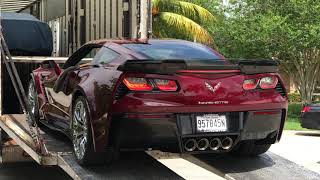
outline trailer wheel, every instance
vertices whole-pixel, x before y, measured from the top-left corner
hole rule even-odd
[[[237,156],[257,156],[264,153],[268,151],[271,146],[271,144],[263,144],[261,145],[255,144],[255,141],[242,141],[244,142],[240,142],[232,151],[232,155],[233,154]]]
[[[89,165],[109,163],[113,160],[113,152],[102,153],[98,153],[94,152],[92,135],[90,122],[89,120],[90,116],[89,115],[89,106],[87,101],[85,97],[79,96],[75,101],[73,106],[72,117],[72,135],[73,147],[76,159],[80,165]]]
[[[37,124],[39,121],[39,110],[38,97],[37,92],[35,86],[34,80],[32,78],[29,83],[28,90],[28,98],[30,105],[31,110],[31,114],[30,115],[34,117],[34,119],[36,122]],[[33,121],[32,124],[34,123]]]

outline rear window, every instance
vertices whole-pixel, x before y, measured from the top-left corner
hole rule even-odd
[[[221,57],[213,51],[205,46],[201,45],[202,44],[193,43],[189,42],[184,44],[180,43],[170,42],[155,42],[157,43],[141,44],[124,44],[123,46],[146,56],[151,59],[160,60],[170,59],[197,60],[214,60],[221,59]]]

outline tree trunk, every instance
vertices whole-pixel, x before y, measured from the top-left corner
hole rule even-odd
[[[281,61],[282,67],[292,78],[294,82],[297,87],[300,94],[301,95],[302,103],[307,104],[308,104],[312,103],[314,91],[319,79],[320,74],[319,69],[320,71],[320,50],[318,49],[308,49],[310,50],[306,50],[299,52],[298,52],[292,56],[290,56],[290,60],[285,60]]]

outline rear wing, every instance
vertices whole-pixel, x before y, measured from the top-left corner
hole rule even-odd
[[[143,73],[160,74],[174,74],[179,72],[183,70],[239,70],[241,73],[246,74],[274,73],[277,73],[279,70],[277,62],[272,60],[128,60],[123,64],[118,67],[118,70],[125,72]]]

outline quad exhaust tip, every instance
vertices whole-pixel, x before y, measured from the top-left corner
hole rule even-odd
[[[209,146],[209,140],[205,138],[200,139],[197,143],[197,148],[201,151],[202,151],[206,150]]]
[[[233,143],[233,140],[229,137],[227,137],[225,138],[221,141],[222,146],[221,144],[221,146],[224,150],[228,150],[232,147]]]
[[[215,138],[211,140],[209,145],[210,149],[216,151],[217,150],[222,146],[221,141],[219,138]]]
[[[195,139],[189,139],[184,143],[184,147],[186,151],[190,152],[194,151],[197,147],[197,143]]]

